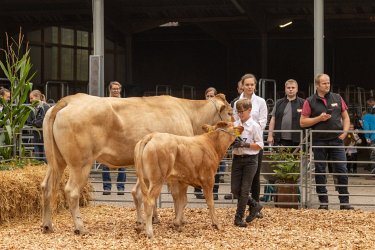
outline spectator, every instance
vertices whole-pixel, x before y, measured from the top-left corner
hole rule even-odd
[[[368,109],[369,113],[371,114],[375,114],[375,101],[374,97],[370,97],[367,101]]]
[[[300,144],[300,133],[284,132],[273,133],[273,130],[300,130],[302,129],[299,124],[300,117],[304,101],[305,100],[297,96],[298,90],[298,84],[294,79],[290,79],[285,82],[285,97],[277,100],[273,108],[272,112],[272,116],[269,125],[269,131],[267,141],[270,145],[277,144],[275,145],[292,146],[296,146]]]
[[[0,98],[3,99],[4,102],[9,102],[11,97],[10,95],[10,91],[8,89],[1,87],[0,88]],[[3,112],[4,107],[2,107],[4,106],[0,104],[0,112]]]
[[[333,163],[333,169],[335,173],[342,174],[337,176],[340,205],[340,210],[350,210],[355,209],[349,203],[348,181],[345,151],[343,141],[347,135],[348,130],[350,125],[350,121],[346,104],[340,95],[330,92],[330,77],[326,74],[318,74],[315,78],[316,93],[306,99],[303,106],[300,122],[301,127],[311,127],[312,130],[343,130],[343,134],[334,132],[328,133],[314,133],[312,137],[313,150],[315,163],[315,174],[316,189],[320,203],[319,209],[324,209],[328,210],[328,198],[326,186],[326,165],[325,160],[340,161]],[[318,146],[332,146],[332,148],[322,148]]]
[[[254,220],[259,212],[261,211],[262,207],[259,203],[249,196],[249,192],[254,178],[257,171],[258,152],[263,148],[263,132],[260,125],[251,118],[252,105],[249,99],[245,98],[242,98],[236,102],[236,108],[239,119],[235,122],[234,126],[243,126],[244,130],[240,136],[241,140],[236,142],[233,146],[233,158],[231,180],[231,191],[234,197],[238,199],[236,212],[234,221],[234,225],[241,227],[245,227],[248,225],[243,221],[246,205],[249,205],[249,214],[246,218],[246,222],[250,222]]]
[[[252,120],[259,124],[263,132],[264,128],[265,129],[267,121],[268,112],[266,103],[264,99],[260,97],[255,94],[257,81],[255,76],[252,74],[245,74],[241,79],[242,86],[243,92],[240,96],[238,101],[244,98],[250,99],[252,104],[251,115]],[[256,173],[252,182],[251,189],[251,195],[253,199],[258,203],[260,199],[260,171],[262,163],[263,149],[261,149],[258,154],[258,161],[257,159],[258,164]],[[234,112],[234,117],[237,122],[239,119],[238,113],[235,107]],[[257,217],[261,218],[262,214],[258,212]],[[227,196],[224,198],[233,198]]]
[[[359,136],[358,133],[354,132],[350,132],[344,140],[344,143],[347,147],[345,151],[346,153],[347,161],[352,161],[354,162],[348,162],[347,165],[348,173],[357,173],[357,164],[355,161],[357,161],[357,156],[358,152],[356,147],[355,146],[359,144],[361,144],[362,141]],[[350,124],[350,126],[349,130],[354,131],[355,129],[354,124]]]
[[[103,195],[110,195],[112,186],[111,180],[110,171],[109,167],[103,164],[102,165],[102,169],[103,189]],[[116,185],[117,185],[117,195],[124,195],[124,193],[126,177],[125,168],[118,168],[118,173]],[[111,81],[113,82],[110,82],[109,87],[110,97],[122,98],[121,97],[121,92],[122,86],[119,82],[115,81]]]
[[[224,172],[223,165],[225,168],[225,164],[221,161],[217,172],[218,172],[215,176],[215,183],[213,187],[213,198],[214,200],[218,200],[218,195],[219,185],[221,174],[217,174],[220,172]],[[205,96],[206,100],[208,100],[212,98],[217,94],[217,90],[215,88],[211,87],[208,87],[205,92]],[[205,199],[205,198],[202,192],[201,188],[195,187],[194,188],[194,193],[197,199]]]
[[[42,160],[46,162],[44,147],[43,134],[42,130],[43,122],[46,113],[50,107],[45,101],[45,96],[38,90],[32,90],[29,95],[30,103],[38,102],[36,107],[35,107],[34,111],[30,112],[30,114],[26,123],[27,125],[32,126],[37,129],[33,130],[33,135],[34,151],[34,156],[38,159]]]
[[[240,97],[240,96],[242,93],[243,92],[242,81],[240,81],[242,80],[238,81],[237,85],[237,89],[238,95],[235,99],[232,100],[230,104],[232,108],[234,108],[234,104]]]
[[[363,116],[363,129],[367,131],[371,130],[374,132],[370,133],[365,133],[365,136],[367,144],[371,147],[370,156],[370,161],[372,162],[370,168],[371,174],[374,174],[375,176],[375,114],[368,113]]]

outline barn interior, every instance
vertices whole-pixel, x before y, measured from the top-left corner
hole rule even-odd
[[[104,28],[105,34],[104,77],[105,85],[114,80],[120,81],[125,87],[125,96],[165,94],[188,98],[203,99],[205,88],[214,86],[230,100],[237,96],[236,85],[241,76],[246,73],[253,73],[260,79],[271,79],[271,91],[276,87],[276,97],[282,97],[284,82],[293,77],[300,85],[300,96],[305,97],[310,93],[314,77],[314,4],[314,0],[271,0],[267,1],[251,0],[160,0],[156,1],[140,0],[112,0],[104,1]],[[45,92],[48,99],[56,101],[64,95],[87,91],[89,79],[89,57],[93,52],[93,0],[4,0],[1,4],[0,19],[0,48],[6,48],[6,34],[17,39],[20,27],[31,50],[31,61],[37,73],[33,81],[35,87]],[[338,0],[324,0],[324,71],[330,75],[334,90],[340,92],[349,104],[359,111],[366,105],[365,100],[373,94],[375,75],[375,2],[371,0],[346,1]],[[0,59],[5,60],[2,52]],[[3,78],[2,85],[7,85]]]

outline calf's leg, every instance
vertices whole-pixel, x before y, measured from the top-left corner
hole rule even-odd
[[[143,221],[142,211],[143,195],[141,191],[139,180],[137,180],[136,184],[133,189],[132,192],[133,199],[136,209],[137,217],[136,224],[136,228],[137,232],[139,232],[143,229],[143,225],[144,219]]]
[[[181,226],[185,223],[184,214],[183,216],[183,211],[186,206],[187,202],[187,190],[188,186],[186,184],[175,181],[170,183],[170,190],[174,201],[175,215],[174,225],[178,231],[182,230]]]
[[[144,198],[144,202],[145,220],[145,228],[147,237],[151,239],[153,236],[152,220],[152,216],[154,212],[156,199],[160,194],[162,187],[163,183],[159,183],[155,184],[151,183],[149,188],[148,193]]]
[[[221,228],[221,226],[218,221],[216,216],[214,206],[213,195],[212,191],[213,189],[213,185],[207,185],[202,187],[203,189],[203,191],[206,201],[209,211],[210,216],[212,221],[212,225],[217,229],[220,230]]]

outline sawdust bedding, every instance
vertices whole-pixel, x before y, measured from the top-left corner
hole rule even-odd
[[[174,214],[173,209],[169,208],[159,209],[161,223],[154,226],[154,237],[151,241],[147,239],[144,232],[138,234],[135,229],[135,222],[136,214],[134,208],[102,205],[98,206],[89,206],[80,210],[89,234],[85,235],[75,235],[73,231],[73,224],[70,213],[65,210],[54,216],[55,232],[50,234],[42,234],[40,230],[40,219],[37,215],[26,219],[18,219],[0,224],[0,249],[125,249],[281,249],[375,249],[375,212],[357,210],[353,211],[339,211],[333,210],[325,211],[313,209],[304,209],[296,210],[292,209],[264,208],[264,218],[255,220],[245,228],[238,228],[233,225],[233,219],[236,208],[216,208],[217,215],[223,229],[219,231],[212,228],[207,209],[197,208],[186,209],[185,214],[187,221],[182,232],[177,232],[172,225]]]

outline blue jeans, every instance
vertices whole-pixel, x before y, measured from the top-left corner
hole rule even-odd
[[[315,172],[316,191],[319,197],[319,201],[322,203],[328,203],[328,198],[326,186],[325,187],[326,181],[326,167],[327,165],[325,161],[328,159],[333,161],[346,161],[345,149],[341,147],[344,146],[343,141],[337,138],[338,139],[326,140],[317,140],[313,142],[313,146],[338,146],[333,148],[313,148],[314,160],[324,162],[315,162]],[[338,186],[337,189],[340,195],[339,197],[340,203],[349,203],[348,188],[347,186],[348,182],[348,175],[337,175],[337,182]],[[344,162],[338,163],[332,163],[332,167],[333,173],[347,174],[347,164]]]
[[[46,159],[45,155],[44,146],[43,144],[38,143],[39,145],[34,144],[34,157],[38,160],[42,161],[47,162]]]
[[[102,164],[102,170],[103,188],[105,190],[111,190],[112,185],[111,182],[110,170],[106,165]],[[118,168],[117,185],[117,190],[124,190],[124,184],[126,180],[126,177],[125,168]]]
[[[371,173],[374,174],[375,172],[375,140],[372,140],[371,143],[371,147],[372,147],[374,148],[371,148],[370,159],[371,162],[372,160],[371,167]]]

